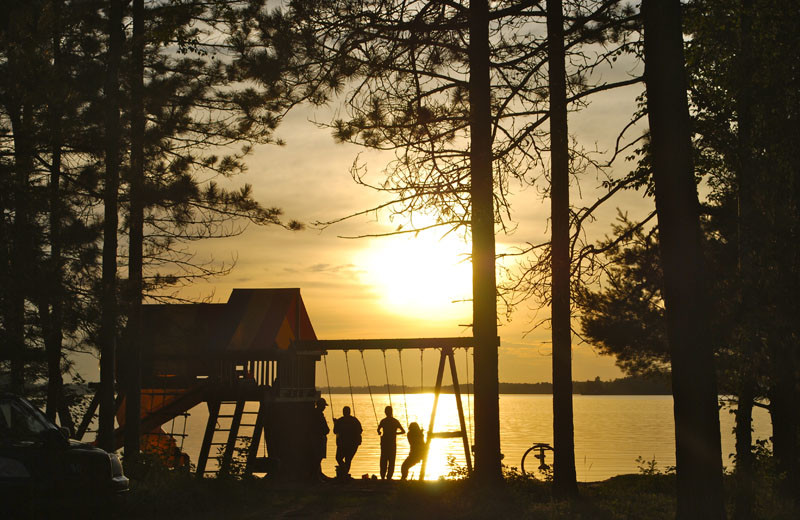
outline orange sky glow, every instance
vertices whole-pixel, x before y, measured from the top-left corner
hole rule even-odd
[[[181,296],[225,301],[233,287],[299,287],[319,339],[454,336],[469,335],[471,282],[470,245],[463,235],[437,230],[411,235],[345,240],[339,236],[377,234],[395,229],[401,223],[382,214],[348,220],[321,230],[312,226],[300,232],[251,226],[239,237],[200,243],[197,257],[237,263],[231,275],[182,289]],[[261,203],[282,207],[286,216],[307,223],[332,220],[367,208],[381,200],[375,192],[355,184],[348,173],[355,158],[366,165],[373,180],[378,179],[388,156],[352,145],[334,144],[329,131],[315,127],[309,120],[324,120],[326,115],[299,111],[289,115],[277,132],[288,143],[282,147],[258,147],[249,161],[249,172],[236,182],[251,182]],[[530,329],[549,314],[534,301],[521,305],[508,320],[500,319],[500,380],[506,382],[550,381],[550,332],[546,325]],[[581,134],[585,147],[607,150],[627,118],[640,87],[630,87],[616,93],[599,96],[590,107],[571,119],[571,132]],[[512,201],[516,229],[510,235],[497,234],[498,254],[524,242],[539,242],[548,235],[548,204],[534,188],[516,188]],[[574,337],[573,372],[575,380],[621,377],[613,361]],[[618,207],[635,215],[649,209],[654,203],[633,192],[600,215],[594,227],[598,239],[608,232]],[[330,355],[330,384],[340,386],[348,384],[343,362],[338,355]],[[572,191],[574,204],[587,204],[596,194],[591,189],[598,180],[590,177]],[[377,355],[367,361],[370,371],[383,372],[382,361]],[[365,384],[363,373],[352,373],[353,384]],[[435,358],[425,359],[425,370],[435,370]]]

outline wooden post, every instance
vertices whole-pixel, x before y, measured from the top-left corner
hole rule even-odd
[[[238,434],[239,427],[241,423],[242,414],[244,410],[245,400],[240,398],[236,403],[230,427],[221,465],[220,466],[220,474],[227,474],[229,473]]]
[[[425,452],[422,463],[419,480],[423,480],[424,478],[427,462],[428,453],[431,441],[433,437],[433,431],[440,392],[444,370],[446,354],[443,348],[438,369],[434,394],[434,399],[427,437]]]
[[[78,440],[82,439],[93,419],[98,408],[100,396],[99,391],[96,391],[88,408],[75,434],[74,438]]]
[[[209,416],[200,453],[198,457],[197,470],[196,474],[199,478],[203,478],[205,471],[212,441],[221,404],[219,400],[208,401]]]
[[[259,404],[259,409],[249,447],[245,473],[249,475],[252,473],[252,467],[253,463],[257,457],[258,450],[265,423],[267,410],[266,401],[266,397],[263,396]]]
[[[446,350],[449,361],[451,372],[457,408],[461,431],[465,452],[465,457],[468,473],[472,472],[471,456],[468,435],[464,415],[461,397],[453,350],[449,346]]]

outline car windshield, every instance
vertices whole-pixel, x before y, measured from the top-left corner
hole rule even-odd
[[[40,412],[25,401],[11,398],[0,399],[0,438],[4,440],[19,441],[35,441],[40,439],[41,433],[53,427]]]

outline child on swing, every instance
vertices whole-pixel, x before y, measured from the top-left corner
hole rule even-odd
[[[422,430],[416,422],[409,423],[409,425],[407,437],[410,448],[409,454],[401,466],[401,479],[406,481],[410,468],[423,460],[426,447]]]

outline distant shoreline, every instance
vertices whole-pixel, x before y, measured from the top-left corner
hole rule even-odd
[[[666,378],[650,378],[628,377],[607,381],[603,381],[599,379],[573,382],[573,393],[577,395],[672,395],[670,381]],[[530,383],[501,383],[499,385],[499,394],[522,394],[545,395],[552,394],[552,384],[548,382]],[[370,387],[364,386],[352,386],[352,392],[362,394],[371,393],[385,393],[388,387],[384,384],[377,384]],[[318,381],[318,387],[323,393],[342,394],[350,394],[351,388],[338,386],[329,388]],[[434,390],[434,386],[426,386],[422,388],[414,385],[405,385],[406,394],[428,393]],[[388,392],[398,394],[403,393],[404,388],[400,385],[391,384]],[[472,393],[472,384],[460,384],[461,392]],[[453,393],[453,385],[443,385],[441,390],[445,393]]]

